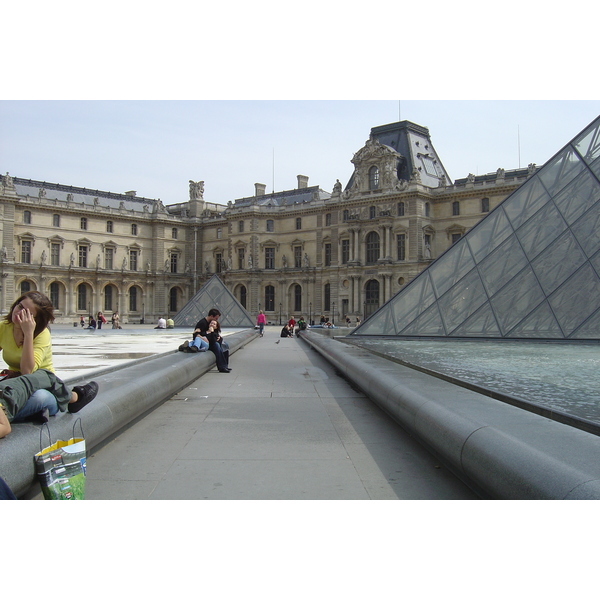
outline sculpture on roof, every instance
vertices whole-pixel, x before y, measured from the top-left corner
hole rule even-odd
[[[339,180],[340,179],[336,179],[336,182],[333,187],[333,195],[337,195],[341,194],[342,189],[342,185]]]
[[[196,182],[189,180],[189,194],[190,200],[199,200],[203,199],[204,187],[204,181],[200,181]]]

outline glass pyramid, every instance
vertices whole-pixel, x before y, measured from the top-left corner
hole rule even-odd
[[[185,326],[193,328],[200,319],[206,316],[211,308],[217,308],[221,313],[219,320],[221,327],[254,327],[254,321],[250,315],[241,305],[215,273],[186,305],[173,318],[174,324],[179,327]]]
[[[600,340],[600,116],[529,179],[368,319],[349,335],[574,340]]]

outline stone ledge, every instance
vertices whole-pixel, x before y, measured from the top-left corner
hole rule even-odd
[[[73,437],[73,428],[77,420],[81,417],[88,455],[104,441],[137,418],[174,395],[211,369],[215,363],[214,353],[208,352],[193,354],[182,353],[175,351],[155,356],[151,361],[146,359],[121,368],[115,368],[88,376],[87,380],[93,379],[99,383],[100,389],[97,398],[78,414],[60,413],[50,419],[49,425],[53,444],[57,439],[67,440]],[[33,423],[14,424],[10,434],[0,441],[0,474],[18,498],[24,496],[36,482],[33,457],[40,449],[49,445],[46,428]],[[227,336],[231,354],[259,336],[255,330],[249,329]],[[71,386],[80,382],[81,378],[65,380]],[[79,427],[76,428],[76,438],[80,435]]]
[[[503,499],[600,499],[600,437],[551,420],[374,355],[364,350],[310,331],[300,337],[321,354],[352,382],[443,462],[457,476],[484,498]]]

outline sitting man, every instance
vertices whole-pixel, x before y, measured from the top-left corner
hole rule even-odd
[[[289,337],[293,337],[294,333],[293,327],[289,325],[284,325],[281,332],[280,337],[284,338]]]
[[[221,315],[220,311],[213,307],[209,312],[207,317],[201,319],[196,325],[194,333],[198,333],[200,337],[205,338],[208,342],[208,349],[215,354],[217,368],[219,372],[228,373],[232,370],[228,365],[229,359],[229,347],[220,334],[220,327],[218,320]]]
[[[301,316],[297,323],[298,326],[296,330],[296,336],[299,337],[300,332],[303,331],[307,329],[307,323]]]

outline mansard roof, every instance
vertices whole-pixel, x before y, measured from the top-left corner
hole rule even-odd
[[[266,193],[262,195],[248,197],[234,200],[233,208],[240,208],[253,205],[264,206],[292,206],[296,204],[303,204],[313,201],[316,195],[320,201],[330,198],[331,194],[319,188],[319,186],[312,186],[308,187],[278,192]]]
[[[107,207],[116,209],[123,208],[127,210],[138,212],[144,211],[144,206],[151,211],[154,205],[161,205],[160,200],[150,199],[131,195],[84,188],[15,177],[12,177],[16,192],[20,197],[27,196],[37,198],[42,194],[44,198],[65,201],[92,206],[99,204],[103,207]]]
[[[399,180],[409,181],[412,179],[413,169],[417,169],[422,184],[428,187],[437,188],[444,177],[448,184],[451,180],[434,148],[427,128],[405,120],[371,128],[370,136],[381,144],[390,148],[401,155],[397,167],[397,176]],[[345,189],[351,188],[353,181],[353,174]]]

